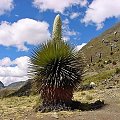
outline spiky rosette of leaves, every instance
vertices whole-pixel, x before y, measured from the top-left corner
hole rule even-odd
[[[33,73],[36,78],[40,78],[38,79],[41,84],[40,89],[41,87],[41,91],[44,100],[47,101],[55,101],[60,100],[58,101],[63,101],[69,99],[67,98],[72,99],[72,96],[73,91],[77,86],[80,82],[81,78],[83,64],[81,63],[77,53],[66,43],[62,41],[57,42],[53,41],[50,41],[45,44],[42,44],[41,46],[34,50],[33,54],[31,58],[31,73]],[[59,94],[56,96],[57,93],[54,93],[55,88],[56,89],[58,90],[59,88],[62,89],[65,95],[62,95],[62,96]],[[52,91],[51,92],[51,93],[48,92]],[[63,100],[60,99],[62,98]],[[65,90],[66,88],[66,92]],[[71,95],[69,95],[70,93]]]

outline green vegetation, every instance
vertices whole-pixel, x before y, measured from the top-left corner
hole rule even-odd
[[[116,68],[116,69],[115,73],[118,74],[120,73],[120,68]]]
[[[95,82],[97,84],[101,81],[107,79],[108,79],[113,75],[115,74],[115,69],[111,70],[104,71],[98,74],[92,76],[86,77],[84,77],[83,84],[83,85],[88,84],[90,84],[90,82]]]

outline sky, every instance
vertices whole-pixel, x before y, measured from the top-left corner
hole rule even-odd
[[[9,83],[20,81],[24,81],[28,79],[27,73],[28,69],[28,62],[30,59],[31,53],[33,48],[49,39],[50,39],[51,35],[53,22],[56,15],[60,14],[62,21],[62,29],[63,39],[69,42],[76,47],[76,50],[79,50],[85,45],[92,39],[96,37],[109,28],[120,21],[120,0],[0,0],[0,71],[1,69],[0,76],[0,80],[6,85],[11,84]]]

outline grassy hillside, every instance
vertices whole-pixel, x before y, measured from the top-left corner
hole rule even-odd
[[[111,69],[112,65],[109,63],[113,63],[113,65],[115,65],[119,66],[120,60],[120,23],[117,24],[103,33],[99,36],[92,40],[85,46],[80,50],[84,53],[84,54],[86,58],[87,63],[92,70],[96,69],[95,70],[95,71],[101,68],[107,67]],[[109,66],[107,65],[108,63],[109,65]],[[95,67],[92,67],[93,66]]]
[[[120,72],[120,23],[117,24],[106,31],[99,36],[93,39],[86,45],[80,50],[81,53],[82,51],[86,59],[86,72],[83,78],[83,85],[91,83],[89,82],[94,82],[98,85],[100,83],[104,83],[102,82],[106,81],[105,85],[108,86],[115,85],[119,83],[120,80],[118,72],[119,74]],[[118,82],[116,82],[117,80]]]
[[[14,92],[12,92],[12,93],[8,95],[8,97],[11,96],[25,96],[34,95],[39,93],[39,86],[38,88],[39,84],[36,80],[34,80],[31,79],[27,81],[22,87],[18,89]]]

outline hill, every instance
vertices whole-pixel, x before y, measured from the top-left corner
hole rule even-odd
[[[87,63],[87,66],[91,68],[94,68],[90,70],[97,71],[98,71],[102,68],[107,67],[107,68],[112,67],[113,64],[114,66],[115,65],[119,67],[120,61],[120,23],[119,23],[115,25],[114,26],[103,33],[99,36],[93,39],[84,46],[80,51],[84,53]],[[114,63],[111,65],[110,64],[110,63]],[[110,66],[106,65],[109,64]]]
[[[23,85],[27,82],[23,81],[19,81],[21,82],[15,82],[8,85],[9,86],[4,86],[4,85],[1,81],[0,83],[0,87],[1,85],[0,90],[0,98],[5,97],[17,91],[23,86],[25,86]]]
[[[87,84],[91,82],[92,81],[96,83],[97,84],[105,84],[108,88],[115,85],[119,85],[117,84],[120,83],[120,77],[119,79],[120,73],[120,23],[119,23],[115,25],[101,34],[101,35],[93,39],[80,50],[84,55],[86,59],[86,68],[85,70],[86,72],[84,76],[83,84]]]
[[[6,88],[17,89],[21,87],[25,84],[26,81],[19,81],[21,82],[16,82],[12,83],[7,86],[6,87]]]
[[[12,92],[12,93],[8,95],[8,97],[15,96],[27,96],[37,94],[39,93],[39,87],[38,89],[39,83],[36,83],[38,82],[32,79],[29,79],[29,80],[25,82],[25,84],[14,92]],[[38,86],[37,87],[37,85],[38,85]]]

